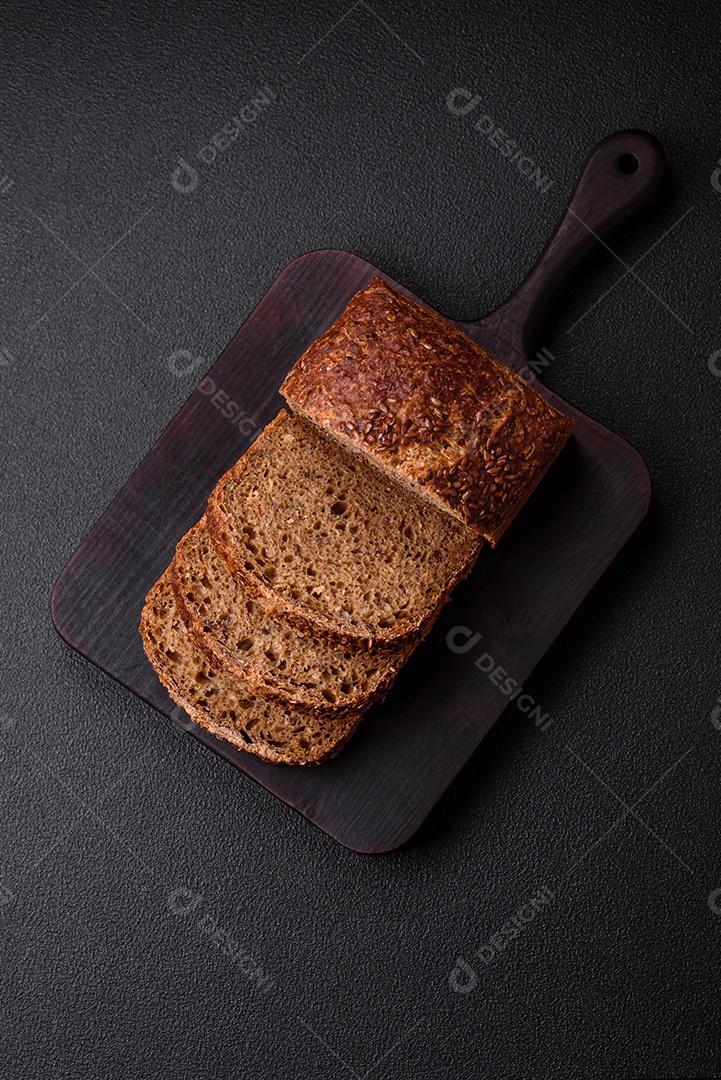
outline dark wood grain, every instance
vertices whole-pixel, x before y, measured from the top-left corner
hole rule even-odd
[[[458,589],[433,632],[412,657],[384,704],[373,709],[340,758],[312,770],[266,764],[209,736],[174,705],[145,658],[137,629],[145,594],[172,557],[175,543],[200,516],[213,485],[281,406],[278,388],[286,373],[312,340],[328,328],[354,293],[378,273],[408,295],[413,295],[361,258],[343,251],[318,251],[297,258],[280,275],[65,567],[53,593],[52,612],[57,630],[70,645],[349,848],[364,852],[389,851],[409,839],[506,707],[509,699],[474,663],[485,653],[521,685],[646,513],[651,487],[644,463],[630,445],[537,383],[546,398],[576,419],[575,435],[495,552],[484,552],[473,575]],[[582,256],[644,204],[663,174],[663,154],[655,140],[640,132],[623,132],[605,139],[587,158],[569,208],[531,274],[507,302],[484,320],[456,324],[516,370],[527,371],[529,339],[549,301]],[[447,633],[459,625],[482,636],[468,653],[453,652],[446,644]]]

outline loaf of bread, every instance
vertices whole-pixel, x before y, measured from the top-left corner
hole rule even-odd
[[[481,545],[480,538],[451,515],[423,499],[377,467],[372,458],[359,456],[301,416],[292,416],[283,410],[265,429],[238,463],[221,478],[210,498],[205,520],[214,546],[230,573],[242,583],[251,597],[260,599],[266,614],[304,634],[353,651],[397,648],[417,643],[427,633],[455,584],[471,570]]]
[[[332,717],[312,710],[304,711],[257,695],[236,675],[230,675],[212,664],[192,639],[177,607],[169,568],[149,591],[141,617],[140,632],[147,657],[176,704],[181,706],[191,719],[217,737],[270,762],[297,765],[316,765],[336,755],[356,729],[362,718],[362,712],[355,710],[336,711]]]
[[[286,377],[280,390],[295,412],[302,413],[353,448],[360,449],[495,546],[565,444],[574,424],[512,370],[495,360],[466,334],[431,310],[405,297],[377,276],[355,296],[329,330],[311,344]]]
[[[139,626],[145,653],[174,701],[210,733],[270,762],[315,765],[336,754],[356,729],[367,708],[386,693],[401,665],[429,630],[457,582],[471,570],[485,538],[494,546],[567,440],[574,424],[527,384],[446,320],[376,278],[350,302],[335,324],[300,357],[281,388],[294,413],[282,410],[216,485],[203,518],[179,541],[173,561],[148,593]]]

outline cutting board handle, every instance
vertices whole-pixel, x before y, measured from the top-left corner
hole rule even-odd
[[[645,205],[667,172],[663,146],[651,135],[638,129],[615,132],[597,144],[586,157],[567,206],[558,224],[529,274],[509,298],[478,323],[498,334],[520,353],[527,352],[538,323],[554,295],[582,259],[604,241],[605,237]]]

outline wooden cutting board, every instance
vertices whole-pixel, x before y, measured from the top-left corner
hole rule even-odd
[[[208,735],[171,701],[145,657],[137,628],[146,592],[172,558],[175,543],[201,515],[212,487],[283,404],[277,387],[305,348],[335,320],[353,294],[378,273],[411,297],[410,293],[363,259],[344,251],[316,251],[296,259],[282,272],[64,568],[53,593],[52,620],[66,642],[347,847],[372,854],[397,848],[415,831],[513,697],[532,723],[547,725],[545,710],[529,696],[514,695],[644,516],[650,499],[650,481],[644,462],[629,444],[535,382],[546,398],[577,421],[573,438],[495,552],[485,549],[472,576],[459,587],[433,631],[404,668],[386,702],[373,708],[349,745],[337,759],[312,770],[267,764]],[[583,256],[645,203],[665,173],[663,150],[650,135],[630,130],[607,137],[587,157],[565,214],[530,275],[506,303],[482,320],[455,324],[512,368],[528,375],[534,331],[552,296]]]

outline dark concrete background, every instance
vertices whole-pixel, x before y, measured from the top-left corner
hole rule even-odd
[[[283,5],[15,5],[2,13],[0,149],[0,509],[3,523],[0,742],[1,1075],[5,1078],[390,1077],[720,1077],[718,1008],[721,919],[718,533],[721,342],[718,291],[721,226],[719,17],[716,5],[531,3],[339,4]],[[349,247],[451,316],[481,315],[516,285],[542,245],[589,147],[612,130],[632,126],[651,130],[665,145],[673,180],[640,221],[578,277],[542,341],[555,358],[543,376],[559,393],[636,445],[650,466],[655,498],[648,519],[537,670],[528,690],[558,722],[544,734],[510,708],[413,843],[391,856],[365,857],[347,852],[66,648],[49,621],[50,590],[64,563],[281,268],[296,255],[315,247]],[[482,95],[482,109],[555,181],[545,195],[444,100],[459,85]],[[196,155],[265,86],[276,95],[210,165]],[[489,941],[546,885],[555,897],[487,962]],[[476,986],[461,994],[448,981],[459,956],[475,967]],[[183,195],[170,182],[181,156],[197,170],[195,189]],[[252,980],[245,949],[274,981],[266,993]],[[192,373],[177,378],[170,358],[180,350]]]

